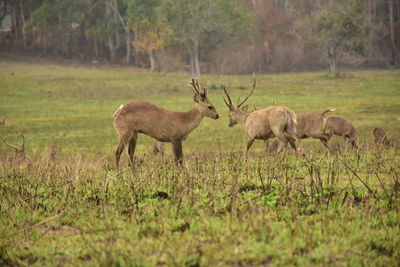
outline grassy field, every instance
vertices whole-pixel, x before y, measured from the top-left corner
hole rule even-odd
[[[202,84],[209,88],[209,97],[222,117],[218,120],[204,118],[201,124],[184,142],[185,166],[177,169],[172,162],[169,145],[165,157],[151,157],[152,139],[139,136],[137,151],[139,162],[134,170],[127,167],[127,155],[123,156],[121,177],[117,177],[113,164],[113,157],[117,144],[117,137],[112,125],[112,114],[120,105],[132,100],[143,99],[177,111],[186,111],[193,105],[188,74],[153,74],[129,68],[95,68],[0,61],[0,116],[6,117],[6,124],[0,127],[1,138],[15,144],[21,143],[19,131],[26,135],[26,150],[33,160],[29,166],[14,166],[6,159],[14,154],[3,142],[0,146],[0,265],[135,265],[139,266],[166,265],[354,265],[396,266],[400,261],[400,158],[398,148],[383,149],[373,147],[372,129],[381,126],[395,141],[399,136],[400,123],[395,121],[400,114],[400,71],[366,71],[348,72],[345,79],[334,80],[324,72],[257,75],[257,89],[248,102],[259,107],[269,106],[273,102],[291,108],[296,112],[321,111],[330,106],[337,107],[335,114],[344,116],[353,122],[358,132],[361,148],[357,152],[326,155],[318,140],[303,141],[307,157],[297,157],[290,152],[266,159],[263,155],[263,142],[256,142],[249,157],[244,159],[245,138],[239,127],[228,128],[228,110],[222,99],[218,75],[205,75],[201,77]],[[231,83],[231,95],[235,98],[248,94],[252,81],[251,75],[223,77]],[[48,162],[42,159],[43,152],[48,144],[56,144],[59,150],[56,161]],[[335,137],[333,143],[339,152],[344,140]]]

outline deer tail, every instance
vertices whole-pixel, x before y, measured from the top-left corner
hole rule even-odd
[[[294,126],[297,130],[297,117],[295,113],[294,112],[286,111],[287,115],[287,122],[289,126]]]
[[[326,115],[328,112],[332,112],[336,111],[336,108],[332,107],[327,107],[329,108],[326,108],[324,112],[321,113],[321,114],[323,117],[322,127],[324,134],[326,129],[327,128],[328,120],[326,116]]]
[[[120,111],[123,107],[124,105],[121,104],[119,108],[117,108],[113,114],[114,118],[118,113],[118,111]]]
[[[337,109],[333,107],[329,107],[325,109],[323,113],[322,111],[322,115],[326,115],[326,113],[331,112],[337,111],[335,110]]]

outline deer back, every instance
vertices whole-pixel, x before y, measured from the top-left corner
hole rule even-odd
[[[272,131],[273,126],[278,129],[284,129],[293,120],[293,124],[297,124],[297,120],[296,115],[293,111],[284,107],[278,106],[273,106],[262,109],[260,109],[248,114],[243,127],[245,132],[256,137],[269,137],[273,136]]]
[[[347,136],[351,138],[356,138],[356,131],[352,123],[345,118],[340,116],[334,115],[330,115],[332,116],[328,116],[327,125],[325,132],[341,136]]]
[[[313,112],[304,112],[306,113],[301,113],[297,115],[298,126],[297,129],[298,136],[301,138],[309,137],[318,136],[323,134],[326,128],[327,124],[327,117],[324,115],[319,113]]]

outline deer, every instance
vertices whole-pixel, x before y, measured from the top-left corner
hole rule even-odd
[[[0,116],[0,125],[3,126],[4,126],[6,121],[4,116]]]
[[[342,136],[345,140],[346,149],[345,149],[347,152],[347,143],[350,142],[352,146],[353,150],[358,148],[357,134],[355,128],[352,123],[345,118],[340,116],[334,115],[332,115],[327,117],[327,124],[325,129],[325,133],[328,137],[328,141],[330,140],[333,135]]]
[[[14,165],[18,165],[28,163],[28,164],[32,162],[31,158],[26,154],[25,150],[25,146],[24,137],[23,133],[21,133],[22,139],[22,146],[20,147],[7,143],[5,139],[3,140],[5,144],[14,149],[15,150],[15,154],[14,157],[8,158],[8,161],[12,163]]]
[[[330,137],[325,132],[327,125],[328,121],[326,113],[336,111],[335,107],[327,107],[322,113],[314,112],[307,112],[301,113],[297,115],[297,135],[298,139],[312,138],[319,139],[325,147],[329,150],[328,143]]]
[[[43,154],[43,159],[46,161],[54,161],[56,158],[57,150],[57,146],[55,144],[51,144],[47,146],[46,149]]]
[[[374,140],[375,145],[379,147],[380,146],[392,146],[392,140],[388,137],[383,129],[379,128],[374,128],[373,132]]]
[[[155,141],[153,147],[153,156],[156,156],[159,152],[162,155],[164,155],[164,144],[163,142]]]
[[[258,109],[250,113],[247,113],[248,105],[243,106],[243,105],[255,91],[256,85],[256,80],[253,74],[253,83],[251,92],[246,96],[242,102],[239,101],[235,108],[227,90],[228,84],[224,84],[221,76],[221,86],[224,91],[228,101],[224,98],[225,103],[229,109],[229,128],[239,123],[247,138],[247,143],[245,155],[247,155],[250,148],[255,140],[263,140],[268,147],[268,139],[275,137],[279,139],[282,144],[289,142],[291,146],[297,154],[296,138],[297,118],[296,114],[291,110],[285,107],[279,106],[273,106],[261,109]],[[280,145],[278,149],[278,153],[284,148]]]
[[[194,99],[195,104],[189,111],[183,112],[179,112],[168,110],[147,101],[133,101],[121,106],[115,111],[113,123],[119,138],[119,143],[115,155],[116,170],[119,169],[120,156],[126,146],[128,147],[128,151],[130,162],[133,167],[134,159],[134,154],[137,142],[138,134],[144,134],[155,139],[160,142],[168,142],[172,144],[175,164],[182,166],[183,162],[182,141],[196,128],[197,128],[204,117],[208,117],[215,120],[219,118],[219,114],[214,106],[208,98],[208,92],[207,88],[202,88],[199,83],[199,80],[193,78],[189,83],[194,91]]]

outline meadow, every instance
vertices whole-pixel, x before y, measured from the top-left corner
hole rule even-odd
[[[318,140],[303,140],[306,157],[295,156],[291,151],[267,158],[263,155],[264,145],[259,141],[254,144],[248,157],[244,158],[245,138],[239,126],[228,128],[228,108],[224,105],[219,75],[202,75],[201,84],[209,89],[209,97],[219,112],[220,120],[205,118],[183,143],[185,161],[183,169],[174,165],[169,144],[165,156],[151,156],[153,140],[143,135],[139,137],[137,149],[138,164],[132,170],[127,163],[127,154],[123,154],[121,176],[117,175],[114,166],[114,154],[117,144],[117,136],[112,124],[112,115],[119,106],[132,100],[147,100],[172,110],[183,111],[191,109],[193,93],[187,83],[191,77],[186,73],[149,73],[139,69],[116,67],[64,66],[40,63],[3,60],[0,64],[0,116],[6,117],[6,123],[0,127],[1,139],[18,146],[21,141],[20,132],[24,133],[27,153],[33,159],[29,166],[15,166],[6,159],[13,156],[13,151],[1,141],[0,150],[0,265],[37,265],[142,266],[165,265],[171,266],[244,265],[353,265],[397,266],[400,261],[400,159],[398,147],[378,148],[373,145],[372,129],[380,126],[396,141],[399,137],[400,123],[395,120],[400,114],[400,71],[349,71],[340,79],[334,79],[324,72],[257,74],[257,89],[247,103],[263,108],[272,104],[287,106],[296,112],[321,111],[330,106],[338,110],[333,113],[348,118],[358,131],[360,147],[358,151],[343,152],[343,139],[335,138],[331,142],[336,152],[328,155]],[[230,91],[234,101],[248,93],[252,83],[251,75],[224,75],[223,79],[231,84]],[[46,161],[41,157],[48,144],[58,145],[56,161]]]

